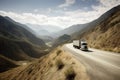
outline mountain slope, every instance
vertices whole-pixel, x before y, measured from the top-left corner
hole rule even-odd
[[[120,5],[118,6],[113,8],[104,14],[99,18],[95,21],[99,22],[94,26],[89,26],[93,28],[86,30],[81,34],[77,35],[79,34],[75,34],[78,36],[75,38],[79,39],[82,39],[83,38],[87,40],[89,45],[90,46],[96,48],[107,50],[116,52],[120,52],[120,35],[119,37],[120,31],[119,32],[120,28],[119,25],[120,27]]]
[[[0,73],[10,69],[13,68],[17,67],[17,64],[13,61],[1,55],[0,56]]]
[[[24,28],[21,26],[19,25],[21,24],[18,24],[5,18],[1,16],[0,17],[0,33],[3,34],[8,34],[13,36],[17,38],[18,39],[22,39],[20,38],[25,39],[26,39],[31,42],[37,45],[43,45],[44,46],[45,45],[43,40],[42,42],[42,40],[38,38],[29,31]]]
[[[5,17],[0,16],[0,54],[2,54],[2,55],[14,60],[19,60],[30,59],[32,57],[39,57],[44,54],[41,54],[45,52],[43,51],[46,47],[46,46],[43,40],[42,40],[38,38],[29,31],[19,24],[9,18],[5,19],[7,18]]]
[[[59,48],[57,49],[56,49],[49,54],[43,57],[31,64],[26,65],[18,67],[8,71],[1,73],[0,74],[0,80],[71,80],[72,77],[72,80],[90,80],[86,70],[84,66],[74,58],[73,59],[73,55],[70,54],[70,53]]]
[[[56,33],[58,35],[56,36],[61,36],[65,34],[70,35],[74,33],[79,31],[80,30],[81,30],[87,26],[89,24],[76,24],[78,25],[73,25],[67,28]]]
[[[36,57],[36,58],[41,56],[44,55],[44,51],[41,50],[41,48],[31,44],[32,43],[25,42],[27,41],[14,40],[8,39],[4,37],[0,37],[0,54],[1,54],[11,59],[16,60],[24,60],[31,59],[31,57]]]
[[[66,34],[63,35],[54,40],[52,47],[53,45],[53,48],[66,43],[70,41],[71,40],[71,36]]]

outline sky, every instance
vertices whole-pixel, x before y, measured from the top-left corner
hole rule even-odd
[[[120,0],[0,0],[0,15],[4,16],[8,16],[14,20],[21,23],[26,24],[44,25],[49,25],[64,28],[66,28],[72,25],[78,24],[82,24],[90,22],[96,19],[102,15],[104,13],[113,7],[120,5]]]

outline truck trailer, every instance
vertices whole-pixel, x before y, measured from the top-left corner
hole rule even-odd
[[[73,40],[73,47],[79,49],[86,51],[88,50],[87,43],[86,41],[77,40]]]

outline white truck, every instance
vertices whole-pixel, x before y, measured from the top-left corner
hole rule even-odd
[[[73,41],[73,47],[76,48],[86,51],[88,50],[87,43],[86,41],[74,40]]]

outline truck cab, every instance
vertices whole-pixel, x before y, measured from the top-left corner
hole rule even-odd
[[[87,43],[88,42],[82,41],[81,42],[81,48],[79,49],[86,51],[88,50]]]

